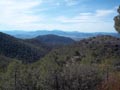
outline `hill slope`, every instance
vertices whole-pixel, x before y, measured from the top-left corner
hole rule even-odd
[[[7,64],[3,62],[2,61],[3,65],[0,65],[1,68],[8,65],[6,72],[4,73],[0,73],[1,77],[2,77],[0,81],[1,90],[5,90],[11,88],[16,88],[22,90],[27,88],[31,88],[31,90],[41,90],[39,89],[48,90],[76,90],[106,90],[106,85],[107,85],[107,89],[113,90],[119,90],[120,80],[119,81],[120,75],[120,71],[119,73],[120,67],[120,39],[118,38],[113,37],[109,36],[97,36],[99,37],[94,37],[87,39],[82,40],[75,44],[70,46],[66,46],[62,48],[56,49],[52,51],[46,56],[39,61],[35,63],[29,65],[29,64],[25,66],[18,62],[15,61],[11,62],[8,66],[9,61]],[[6,57],[1,57],[0,55],[0,59],[6,59]],[[15,81],[17,81],[17,86],[19,86],[20,87],[16,87]],[[115,87],[111,89],[111,85]],[[119,86],[115,89],[116,85]],[[6,88],[6,84],[7,82],[7,86]],[[101,89],[101,88],[105,88],[105,89]]]
[[[88,39],[84,39],[73,45],[64,47],[63,48],[54,50],[46,56],[43,60],[43,62],[47,60],[47,62],[52,63],[54,62],[55,63],[61,66],[62,65],[63,65],[69,62],[77,62],[75,61],[82,63],[103,63],[105,62],[110,63],[114,65],[120,65],[120,59],[119,61],[120,55],[120,39],[115,37],[109,36],[100,36],[96,37],[93,37]]]
[[[11,36],[0,32],[0,54],[5,56],[8,57],[12,58],[16,58],[23,61],[24,62],[33,62],[37,60],[43,56],[44,56],[44,52],[42,52],[32,45],[31,45],[28,43],[27,43],[20,39],[15,38]]]
[[[61,46],[73,44],[75,41],[70,38],[66,37],[60,36],[50,34],[48,35],[37,36],[36,38],[26,40],[28,41],[37,45],[37,46],[41,44],[42,46],[42,43],[44,48],[45,46],[50,48],[61,47]]]

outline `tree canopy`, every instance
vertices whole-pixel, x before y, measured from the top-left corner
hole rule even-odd
[[[117,11],[118,13],[117,17],[116,15],[114,19],[115,23],[115,26],[114,26],[118,33],[119,32],[120,34],[120,5]]]

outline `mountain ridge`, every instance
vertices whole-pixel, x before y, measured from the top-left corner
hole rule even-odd
[[[15,58],[23,61],[24,62],[33,62],[37,60],[41,57],[43,56],[43,51],[41,54],[40,50],[39,50],[35,47],[34,47],[28,43],[27,43],[20,39],[14,37],[7,34],[3,33],[0,32],[0,54],[2,54],[6,56],[6,57]]]
[[[74,42],[75,41],[70,38],[54,35],[47,35],[39,36],[35,38],[31,39],[22,39],[16,38],[13,36],[0,32],[0,55],[4,55],[4,56],[17,59],[22,61],[25,62],[29,63],[34,62],[40,59],[41,58],[53,49],[55,48],[59,48],[65,45],[73,44]]]
[[[117,37],[120,37],[120,35],[117,33],[111,33],[101,32],[87,33],[82,32],[72,31],[71,32],[69,31],[53,30],[53,31],[42,30],[39,30],[35,31],[3,31],[6,33],[14,36],[20,38],[27,39],[34,38],[40,35],[54,34],[57,35],[62,36],[69,37],[75,40],[80,40],[86,38],[92,37],[100,35],[109,35]]]

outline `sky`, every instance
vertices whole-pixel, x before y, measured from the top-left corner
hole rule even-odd
[[[120,0],[0,0],[0,30],[24,30],[28,31],[43,30],[57,30],[70,31],[89,32],[116,32],[114,28],[114,23],[113,19],[117,14],[117,9],[120,4]]]

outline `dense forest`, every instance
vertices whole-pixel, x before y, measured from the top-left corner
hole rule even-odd
[[[101,36],[93,37],[87,39],[83,39],[79,41],[75,41],[69,38],[53,35],[44,36],[44,37],[39,36],[35,38],[31,39],[22,40],[6,34],[2,33],[0,33],[0,90],[120,90],[120,38],[105,35]],[[120,26],[120,24],[116,24],[120,19],[116,15],[115,20],[115,27],[116,27]],[[53,40],[52,43],[51,43],[46,40]],[[119,32],[120,28],[117,28],[118,32]],[[52,39],[49,38],[54,37],[54,40]],[[118,11],[119,13],[119,8]]]
[[[120,68],[120,59],[119,61],[120,55],[120,39],[110,36],[99,36],[97,37],[93,37],[88,39],[84,39],[72,45],[60,47],[61,48],[56,48],[51,51],[42,58],[40,60],[34,61],[34,63],[24,63],[23,60],[20,60],[16,58],[12,58],[1,54],[0,59],[0,89],[3,90],[109,90],[119,90],[120,86],[119,87],[120,81],[120,76],[119,72]]]

